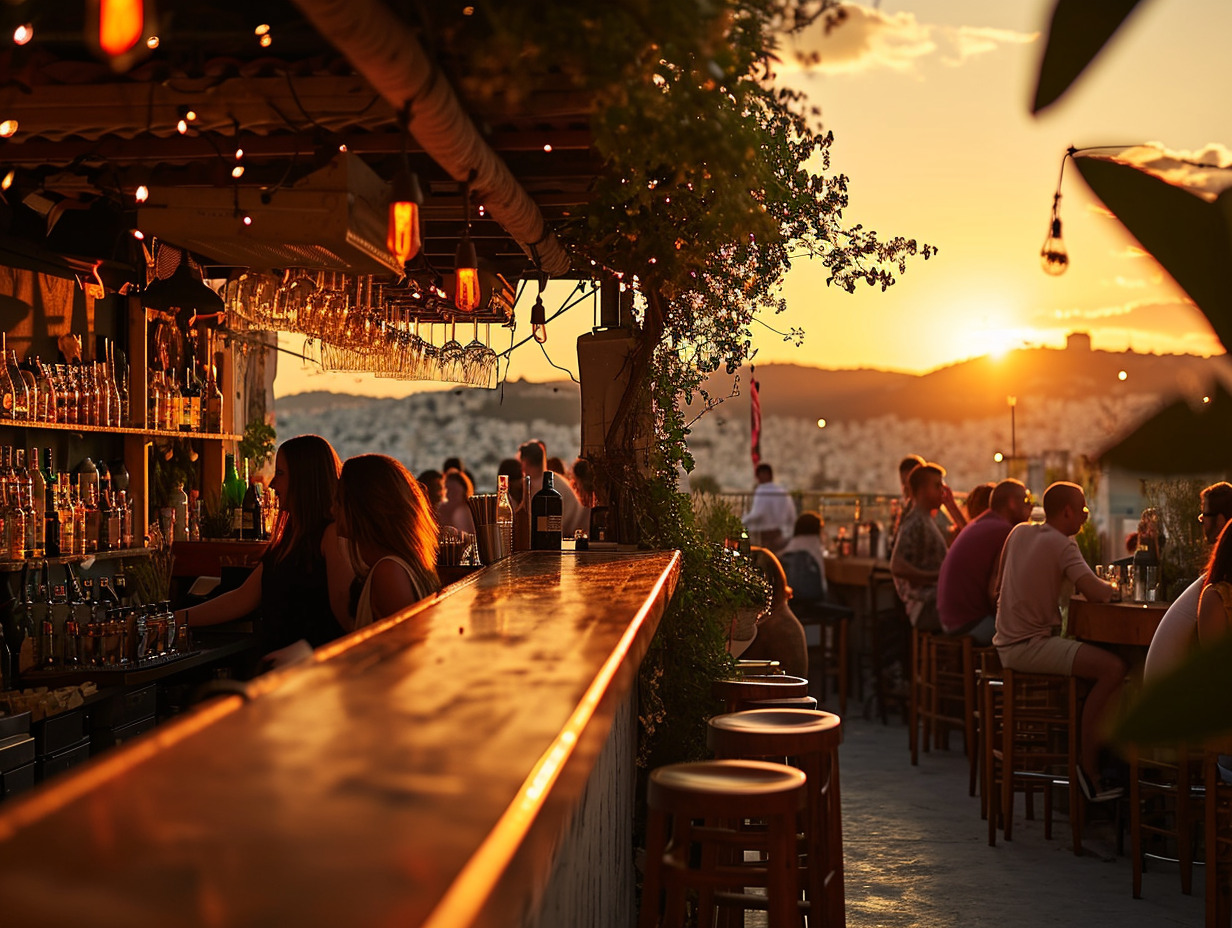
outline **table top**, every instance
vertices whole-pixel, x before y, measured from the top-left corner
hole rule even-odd
[[[95,926],[421,925],[435,928],[506,924],[513,913],[528,912],[618,708],[626,700],[680,571],[679,552],[558,554],[527,551],[484,569],[418,605],[317,651],[313,662],[250,683],[248,702],[236,695],[214,701],[0,808],[0,901],[6,923]]]
[[[890,565],[888,560],[878,558],[854,556],[850,557],[826,557],[825,562],[826,579],[829,584],[851,586],[867,586],[874,570],[889,570]]]
[[[1090,642],[1148,647],[1156,630],[1168,608],[1168,603],[1113,602],[1105,603],[1093,603],[1080,598],[1070,600],[1067,631],[1075,638]]]

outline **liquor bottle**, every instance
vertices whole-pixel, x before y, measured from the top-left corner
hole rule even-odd
[[[39,626],[40,630],[40,646],[38,658],[39,665],[44,668],[56,667],[60,660],[60,650],[57,646],[56,626],[54,619],[54,595],[50,580],[48,564],[43,562],[43,580],[40,592],[41,597]]]
[[[264,518],[262,504],[263,495],[259,485],[254,479],[248,483],[242,506],[241,537],[247,540],[262,540],[264,536]],[[245,465],[246,478],[248,475],[248,461]]]
[[[34,623],[34,606],[30,591],[30,566],[28,562],[22,567],[21,592],[20,599],[14,607],[16,611],[15,628],[15,643],[9,645],[13,654],[12,664],[15,665],[18,678],[36,667],[35,648],[37,629]]]
[[[159,429],[163,404],[163,389],[161,375],[154,371],[150,377],[148,387],[148,408],[146,426],[150,429]]]
[[[130,403],[129,380],[129,367],[125,352],[113,347],[113,376],[118,395],[120,414],[119,426],[128,427],[132,424]]]
[[[15,418],[14,405],[16,401],[16,387],[9,376],[7,369],[7,364],[0,363],[0,418],[9,419]]]
[[[85,483],[81,488],[81,494],[85,509],[84,523],[85,541],[85,553],[93,553],[99,549],[99,538],[101,513],[99,507],[99,500],[96,484]]]
[[[6,498],[4,518],[5,546],[5,555],[8,559],[16,561],[25,559],[25,514],[15,480],[6,485]]]
[[[110,424],[115,427],[124,427],[127,423],[125,405],[119,389],[116,377],[115,348],[113,343],[107,342],[107,351],[104,363],[105,382],[110,395],[110,403],[112,410],[112,418]]]
[[[212,364],[208,370],[208,374],[204,392],[204,415],[205,423],[202,428],[208,432],[216,434],[223,433],[223,396],[216,379],[216,369]]]
[[[16,366],[26,386],[28,407],[27,419],[31,421],[38,420],[38,392],[36,379],[31,365],[28,358]]]
[[[59,397],[55,382],[52,376],[50,367],[42,364],[41,360],[36,357],[34,361],[39,394],[39,413],[42,421],[53,423],[58,422],[59,404]]]
[[[120,490],[118,496],[118,504],[120,524],[119,533],[121,547],[125,549],[133,548],[133,533],[132,511],[128,499],[126,490]]]
[[[183,404],[184,410],[181,425],[181,431],[201,432],[202,401],[200,381],[196,376],[193,368],[191,364],[186,368],[185,375]]]
[[[107,498],[106,521],[106,531],[109,542],[108,550],[114,550],[122,547],[122,522],[121,513],[117,502],[118,496],[109,493]]]
[[[25,557],[42,557],[41,546],[37,546],[38,530],[36,523],[36,511],[33,505],[31,478],[25,462],[25,449],[19,448],[15,450],[15,490],[23,511],[24,521],[24,541]]]
[[[114,546],[112,530],[114,524],[111,517],[111,508],[108,490],[103,490],[101,494],[98,509],[98,533],[97,550],[102,551],[112,550]]]
[[[174,524],[171,541],[176,542],[188,540],[188,521],[189,501],[182,482],[176,484],[175,488],[170,495],[169,502],[174,511]]]
[[[501,549],[500,556],[504,557],[512,553],[513,547],[513,530],[514,514],[509,498],[509,492],[508,475],[502,474],[498,478],[498,490],[496,516]]]
[[[29,397],[25,379],[22,376],[17,364],[16,351],[8,350],[4,359],[6,368],[7,380],[12,385],[11,417],[16,420],[26,420],[30,417]]]
[[[63,662],[68,667],[74,668],[82,665],[83,643],[80,624],[76,616],[74,607],[67,597],[67,581],[65,586],[57,586],[55,607],[56,613],[63,616],[62,626],[63,630]],[[65,565],[67,575],[70,569],[69,565]]]
[[[79,399],[75,383],[72,377],[71,366],[59,363],[56,367],[57,393],[57,418],[59,422],[70,424],[78,424]]]
[[[87,550],[87,508],[86,503],[82,496],[82,488],[79,482],[74,499],[73,508],[73,540],[74,544],[73,555],[84,555]]]
[[[67,474],[62,473],[57,476],[58,484],[56,495],[56,515],[59,526],[58,531],[61,556],[69,556],[77,554],[76,518]]]
[[[29,456],[29,468],[31,479],[32,501],[36,522],[36,557],[42,556],[47,547],[46,540],[47,508],[47,484],[42,470],[39,466],[39,458],[38,449],[32,447]]]
[[[562,527],[563,501],[561,495],[554,488],[554,477],[552,471],[545,471],[541,490],[535,494],[531,501],[531,549],[536,550],[560,550],[562,542]]]
[[[222,499],[224,506],[230,510],[232,517],[232,537],[239,538],[242,519],[242,509],[244,497],[247,489],[245,481],[240,477],[236,469],[235,455],[230,453],[225,456],[225,468],[222,489]]]
[[[91,487],[96,493],[99,487],[99,470],[91,458],[87,456],[83,460],[79,469],[78,481],[82,488],[84,497],[86,487]]]
[[[86,365],[80,362],[75,365],[75,374],[78,386],[78,397],[79,403],[78,420],[79,424],[95,426],[98,424],[98,400],[97,391]]]

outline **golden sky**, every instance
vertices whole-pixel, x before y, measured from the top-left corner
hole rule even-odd
[[[1159,141],[1173,150],[1195,152],[1232,143],[1232,122],[1221,89],[1232,86],[1232,59],[1224,46],[1232,31],[1232,4],[1225,0],[1160,0],[1144,3],[1068,95],[1038,118],[1028,112],[1052,0],[882,0],[881,4],[850,5],[848,21],[826,39],[818,31],[799,40],[800,49],[821,54],[822,66],[807,71],[785,66],[782,81],[805,90],[836,137],[831,169],[851,177],[847,222],[937,245],[941,253],[927,262],[916,260],[888,293],[872,287],[850,295],[825,287],[825,269],[804,259],[791,268],[786,283],[787,313],[766,320],[776,328],[803,327],[807,334],[801,348],[756,325],[757,363],[782,362],[831,367],[871,367],[922,372],[975,356],[1023,345],[1062,346],[1069,330],[1089,331],[1096,349],[1210,354],[1222,351],[1203,316],[1094,198],[1071,165],[1065,172],[1060,210],[1071,268],[1060,278],[1044,275],[1039,260],[1064,149]],[[283,354],[275,387],[280,396],[307,390],[403,395],[415,385],[346,376],[312,374],[302,363]],[[553,362],[576,372],[575,338],[592,325],[593,309],[587,301],[550,324],[546,352]],[[540,381],[563,378],[533,341],[514,352],[508,375]],[[573,284],[552,284],[544,298],[550,311],[565,302]],[[527,334],[531,294],[519,303],[518,339]],[[296,351],[300,341],[283,339]]]

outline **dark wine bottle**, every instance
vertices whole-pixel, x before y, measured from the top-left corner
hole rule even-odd
[[[544,474],[542,489],[534,495],[531,501],[531,549],[536,550],[560,550],[562,546],[562,527],[563,501],[560,493],[555,490],[553,473],[547,470]]]
[[[259,484],[254,480],[250,480],[243,499],[242,508],[241,537],[246,540],[262,540],[264,536],[264,518],[262,496]]]

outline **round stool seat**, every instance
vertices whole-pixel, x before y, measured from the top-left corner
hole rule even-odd
[[[808,695],[808,680],[801,677],[783,674],[771,674],[769,675],[749,675],[741,677],[712,681],[712,692],[715,697],[724,701],[729,711],[734,711],[742,703],[752,700],[777,698],[798,697]]]
[[[702,817],[730,811],[732,802],[737,802],[741,816],[752,817],[793,812],[802,807],[804,800],[805,775],[802,771],[775,763],[745,760],[718,760],[668,765],[652,771],[649,778],[647,801],[650,808],[670,810],[674,814]]]
[[[762,708],[715,716],[709,720],[708,742],[711,749],[720,755],[791,756],[823,750],[831,744],[836,745],[841,741],[841,719],[836,715],[824,711],[792,708]]]
[[[775,699],[761,699],[747,701],[744,705],[749,709],[778,708],[786,708],[812,710],[817,710],[818,704],[816,698],[809,696]]]

